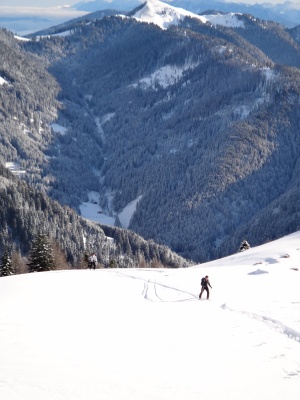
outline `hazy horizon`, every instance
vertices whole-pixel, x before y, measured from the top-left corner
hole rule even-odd
[[[17,7],[24,8],[31,7],[29,8],[35,7],[39,8],[60,7],[71,7],[76,4],[80,2],[80,0],[71,0],[67,1],[63,0],[10,0],[9,2],[6,0],[0,0],[0,7]],[[276,4],[285,3],[285,0],[226,0],[226,2],[242,3],[255,4],[260,4],[267,3]],[[299,4],[300,6],[300,0],[294,0],[290,3]],[[107,0],[108,5],[114,0]],[[163,0],[166,2],[171,2],[173,1],[167,0]],[[141,2],[143,0],[136,0]],[[126,0],[123,1],[126,3]]]

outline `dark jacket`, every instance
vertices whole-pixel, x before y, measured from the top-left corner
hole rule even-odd
[[[207,288],[209,285],[211,288],[211,285],[209,281],[209,279],[204,278],[203,277],[201,281],[201,285],[203,288]]]

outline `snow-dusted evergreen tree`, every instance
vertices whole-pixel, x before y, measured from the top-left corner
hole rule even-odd
[[[242,252],[246,250],[250,249],[250,244],[246,241],[248,240],[243,240],[241,243],[239,250],[239,252]]]
[[[31,247],[29,255],[29,261],[28,266],[29,272],[34,272],[49,271],[54,269],[54,260],[53,249],[50,241],[48,237],[44,234],[38,234],[35,238]]]
[[[7,276],[15,274],[16,271],[15,270],[12,263],[11,256],[8,250],[5,250],[1,258],[0,267],[0,276]]]

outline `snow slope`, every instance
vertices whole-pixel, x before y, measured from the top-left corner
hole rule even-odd
[[[148,0],[145,4],[143,8],[136,12],[133,17],[139,21],[153,23],[159,26],[163,29],[167,29],[171,25],[176,25],[183,19],[188,16],[199,19],[204,23],[206,22],[206,18],[202,17],[191,12],[185,10],[181,8],[173,7],[168,4],[162,2],[158,0]]]
[[[0,86],[8,83],[7,82],[4,78],[3,78],[0,76]]]
[[[115,226],[116,218],[105,213],[99,205],[99,192],[91,192],[88,194],[89,200],[88,202],[82,202],[80,205],[80,212],[82,217],[87,219],[104,225],[108,225]],[[122,228],[128,229],[130,221],[136,210],[138,202],[141,200],[142,196],[138,196],[138,197],[125,206],[123,210],[117,215],[121,224]],[[109,192],[106,196],[109,197]]]
[[[152,23],[157,25],[163,29],[167,29],[171,25],[178,25],[180,21],[187,17],[195,18],[199,20],[204,23],[209,22],[214,25],[218,25],[217,24],[229,27],[244,27],[244,23],[237,18],[237,14],[233,13],[210,15],[201,16],[188,11],[182,8],[174,7],[168,4],[162,2],[158,0],[148,0],[143,7],[132,16],[139,21],[145,22]]]
[[[138,81],[139,82],[131,85],[136,88],[142,88],[144,91],[150,88],[154,90],[158,90],[156,86],[158,83],[161,87],[166,88],[171,85],[175,84],[177,81],[181,79],[185,71],[195,69],[200,63],[194,63],[188,62],[181,66],[168,64],[158,69],[150,75],[143,78]]]
[[[161,269],[147,269],[81,270],[48,272],[0,278],[0,396],[6,400],[116,400],[197,400],[201,399],[212,400],[298,400],[300,392],[300,273],[300,231],[283,239],[220,260],[190,268],[177,270]],[[198,299],[200,279],[204,274],[209,274],[212,287],[210,301]]]

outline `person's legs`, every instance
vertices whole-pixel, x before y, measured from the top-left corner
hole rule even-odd
[[[207,299],[209,299],[209,289],[207,286],[205,289],[207,293]]]
[[[203,293],[204,289],[204,288],[202,285],[201,291],[199,295],[200,300]]]

